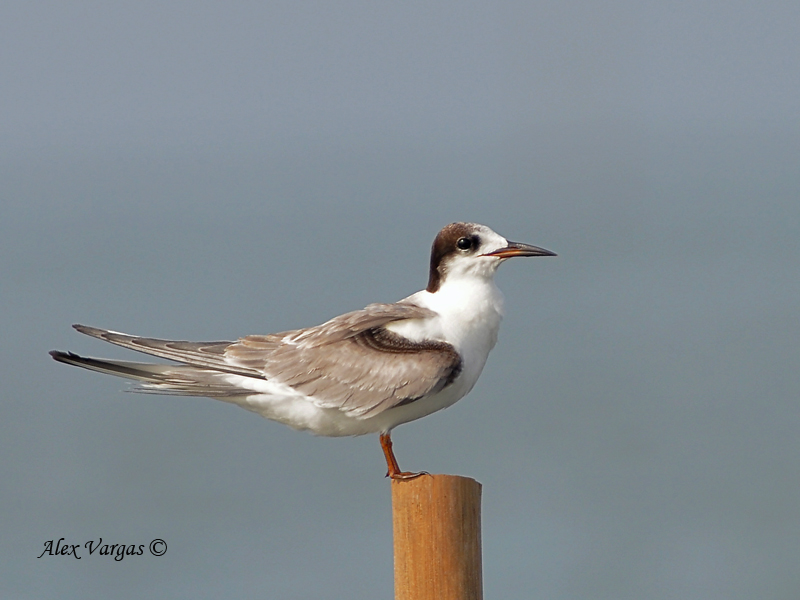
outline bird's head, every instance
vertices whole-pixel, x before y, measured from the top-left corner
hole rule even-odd
[[[509,241],[484,225],[460,222],[448,225],[439,232],[433,243],[431,252],[430,273],[427,291],[433,293],[438,290],[445,278],[457,277],[492,278],[498,266],[507,259],[514,257],[535,256],[556,256],[553,252],[531,245]]]

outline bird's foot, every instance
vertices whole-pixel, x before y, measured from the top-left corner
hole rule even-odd
[[[394,480],[405,481],[414,479],[424,475],[429,475],[429,473],[425,471],[419,472],[387,472],[386,476]]]

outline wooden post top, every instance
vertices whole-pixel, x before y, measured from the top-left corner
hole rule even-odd
[[[395,588],[395,600],[482,600],[482,580],[480,518],[481,484],[471,478],[449,475],[423,475],[410,480],[395,480],[391,481],[393,516]]]

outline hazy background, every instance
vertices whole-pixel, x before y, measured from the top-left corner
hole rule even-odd
[[[0,10],[0,382],[0,594],[5,598],[392,598],[391,496],[377,437],[318,440],[214,400],[127,395],[123,381],[56,364],[46,354],[54,348],[125,359],[135,355],[72,332],[74,321],[144,335],[189,339],[226,339],[315,324],[375,301],[394,301],[425,286],[429,246],[440,226],[457,219],[483,222],[507,237],[553,249],[559,258],[511,261],[497,276],[508,303],[499,343],[473,393],[453,408],[396,430],[395,447],[403,468],[467,475],[482,481],[485,596],[500,599],[797,599],[800,581],[800,3],[708,2],[65,2],[4,2]],[[44,541],[144,544],[161,537],[169,546],[164,557],[41,557]]]

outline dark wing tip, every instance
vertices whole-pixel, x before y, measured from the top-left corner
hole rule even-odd
[[[51,350],[49,353],[52,358],[58,362],[69,364],[73,364],[75,359],[80,357],[71,352],[66,352],[55,350]]]

